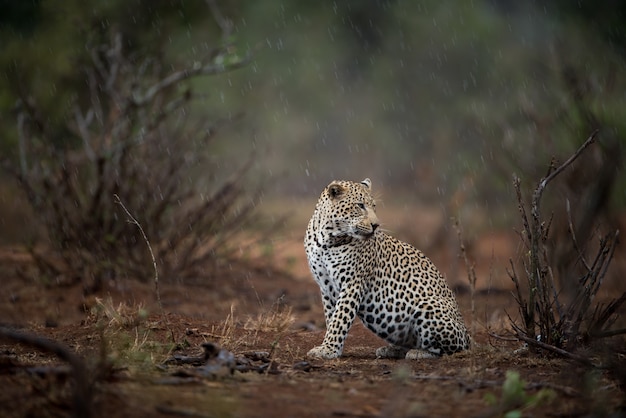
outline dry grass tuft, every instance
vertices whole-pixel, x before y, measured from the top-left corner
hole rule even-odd
[[[285,333],[293,324],[295,322],[295,318],[292,312],[292,308],[289,306],[279,306],[278,304],[274,304],[271,309],[260,313],[254,318],[249,318],[244,325],[244,329],[265,332],[275,332],[279,334]]]
[[[148,315],[148,311],[144,307],[142,303],[134,306],[130,306],[121,301],[116,307],[110,296],[106,299],[96,298],[96,303],[91,312],[91,316],[98,322],[104,323],[107,328],[128,329],[141,325],[146,319]]]

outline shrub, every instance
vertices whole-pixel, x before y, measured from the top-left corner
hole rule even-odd
[[[129,222],[114,198],[115,194],[140,221],[151,243],[162,277],[182,277],[196,274],[199,267],[214,264],[229,256],[233,248],[231,241],[254,208],[255,194],[244,187],[245,175],[252,161],[252,155],[231,171],[231,176],[218,182],[214,164],[207,160],[208,150],[221,121],[195,122],[188,117],[188,107],[195,96],[185,82],[191,78],[227,72],[245,65],[249,58],[240,56],[232,45],[225,42],[211,51],[205,61],[194,63],[192,67],[169,72],[162,57],[152,55],[143,60],[127,56],[121,34],[113,33],[108,43],[87,46],[91,59],[82,67],[87,85],[86,92],[77,92],[71,114],[63,129],[65,136],[59,140],[57,130],[50,128],[33,99],[23,96],[17,108],[17,126],[19,133],[19,165],[5,162],[4,166],[14,175],[25,192],[49,238],[50,248],[32,247],[31,251],[41,271],[55,278],[90,280],[91,286],[98,288],[103,279],[125,275],[146,279],[152,275],[152,264],[139,230]],[[204,188],[198,180],[198,171],[213,184]]]
[[[592,247],[585,242],[578,242],[572,228],[570,242],[577,254],[583,273],[575,282],[575,288],[565,292],[557,287],[547,243],[553,217],[545,219],[541,212],[541,201],[545,188],[593,143],[596,137],[596,130],[571,157],[558,167],[552,163],[547,175],[538,182],[529,203],[525,201],[521,191],[519,178],[515,178],[514,184],[523,226],[520,236],[524,246],[526,255],[523,259],[523,275],[519,276],[512,262],[509,274],[515,285],[515,294],[523,324],[513,323],[513,327],[519,338],[528,343],[533,350],[543,349],[585,362],[589,360],[574,353],[578,348],[600,338],[626,333],[626,329],[610,330],[615,321],[617,310],[626,299],[626,293],[604,305],[597,302],[595,298],[605,278],[617,244],[618,231],[611,232],[600,238],[595,255],[587,256]],[[570,217],[569,212],[557,215],[566,218]]]

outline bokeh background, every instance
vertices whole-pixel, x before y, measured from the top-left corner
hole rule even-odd
[[[223,121],[211,146],[192,150],[209,154],[210,177],[198,166],[191,173],[206,182],[229,173],[249,158],[255,160],[249,176],[262,184],[262,201],[287,205],[300,199],[315,200],[322,187],[335,178],[358,180],[369,176],[386,204],[428,204],[443,213],[443,219],[458,217],[477,231],[510,227],[519,223],[511,177],[516,173],[528,187],[545,174],[552,155],[562,161],[596,129],[601,130],[595,151],[569,176],[570,188],[557,195],[581,198],[587,191],[602,188],[601,211],[616,219],[626,205],[626,181],[623,168],[623,150],[626,139],[626,3],[619,1],[511,1],[507,0],[441,1],[329,1],[307,2],[288,0],[206,2],[198,0],[17,1],[3,0],[0,18],[0,149],[6,167],[20,160],[17,103],[27,97],[37,103],[55,149],[67,149],[77,146],[64,124],[72,115],[71,108],[89,89],[81,65],[89,56],[94,40],[106,38],[113,30],[122,34],[125,51],[136,57],[160,57],[172,70],[192,66],[209,52],[209,45],[223,42],[221,22],[230,24],[229,47],[242,55],[250,53],[253,59],[242,68],[214,76],[196,77],[185,83],[196,95],[185,109],[190,121]],[[5,244],[33,239],[36,220],[14,178],[4,172],[0,180],[0,238]],[[220,17],[211,12],[210,4],[219,6]]]

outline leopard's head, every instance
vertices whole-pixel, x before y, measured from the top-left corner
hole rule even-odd
[[[320,224],[332,238],[350,237],[362,240],[372,237],[380,224],[375,212],[375,200],[371,193],[371,179],[366,179],[361,182],[341,181],[333,181],[324,190],[320,199],[322,204],[318,208],[321,217]]]

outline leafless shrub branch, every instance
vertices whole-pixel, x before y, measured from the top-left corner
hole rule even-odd
[[[197,274],[199,268],[229,257],[235,245],[229,242],[249,218],[258,196],[242,185],[254,159],[252,155],[225,180],[219,180],[207,157],[207,150],[223,121],[217,118],[207,122],[191,123],[188,117],[189,105],[195,96],[184,82],[190,78],[232,71],[245,65],[251,59],[249,54],[241,56],[235,47],[225,41],[214,49],[206,60],[169,73],[163,71],[169,67],[158,57],[152,56],[142,60],[126,56],[120,33],[113,33],[107,43],[90,46],[90,62],[83,69],[88,88],[82,97],[76,99],[63,131],[67,135],[59,145],[58,133],[45,123],[36,104],[28,97],[22,97],[17,118],[20,157],[19,166],[5,160],[3,165],[19,182],[43,224],[53,249],[33,247],[32,252],[40,271],[58,280],[86,280],[97,290],[104,279],[126,276],[146,279],[157,264],[161,278],[179,278]],[[123,219],[118,203],[123,201],[127,213],[141,214],[141,229],[131,228]],[[153,261],[149,263],[138,242],[150,236]],[[203,178],[213,180],[212,186],[200,185],[193,170],[203,171]]]
[[[456,230],[459,242],[460,252],[460,256],[463,258],[466,269],[467,277],[470,289],[471,309],[472,321],[475,316],[475,292],[476,288],[477,278],[475,270],[475,264],[471,262],[467,253],[466,245],[464,240],[461,226],[459,220],[455,218],[454,221],[454,226]]]
[[[610,302],[607,306],[596,305],[592,308],[595,297],[606,275],[616,247],[619,232],[610,233],[601,238],[597,252],[591,262],[580,248],[586,244],[578,242],[571,226],[571,215],[567,209],[572,242],[585,269],[585,273],[580,277],[573,297],[563,300],[555,282],[546,244],[553,216],[546,222],[541,213],[541,199],[547,185],[572,164],[595,140],[598,131],[594,131],[574,154],[557,168],[552,160],[547,175],[539,181],[532,195],[530,205],[527,209],[521,190],[519,177],[514,179],[514,185],[523,228],[520,235],[528,252],[522,260],[526,281],[524,285],[512,261],[508,273],[515,285],[515,297],[518,304],[523,324],[512,323],[519,338],[535,349],[549,350],[560,355],[580,360],[572,351],[593,339],[616,335],[626,332],[626,330],[610,330],[618,308],[626,299],[626,293]]]

